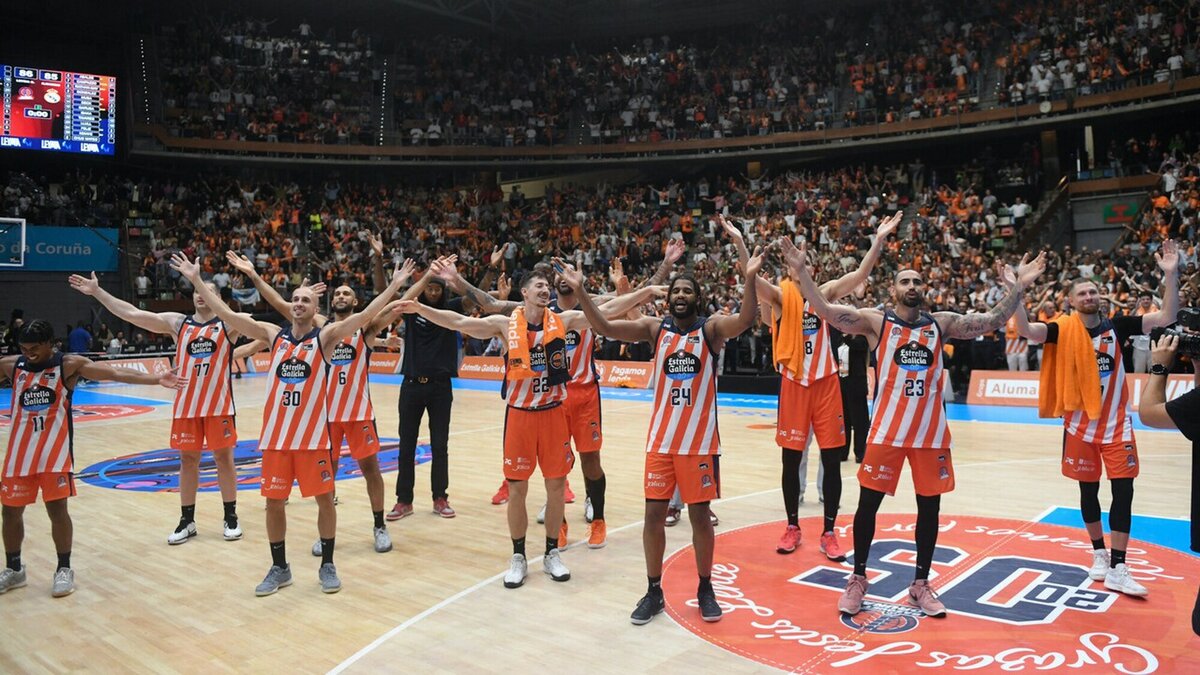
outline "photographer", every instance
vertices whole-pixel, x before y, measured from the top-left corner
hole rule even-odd
[[[1142,423],[1150,427],[1167,429],[1176,428],[1193,443],[1191,506],[1191,549],[1200,553],[1200,369],[1194,369],[1195,387],[1187,393],[1169,402],[1165,401],[1167,379],[1173,363],[1175,354],[1180,345],[1180,336],[1167,333],[1152,344],[1150,378],[1148,386],[1141,399],[1139,414]],[[1187,331],[1183,337],[1186,353],[1193,358],[1193,365],[1200,354],[1200,349],[1193,349],[1200,345],[1200,332]],[[1200,636],[1200,589],[1192,616],[1192,626],[1195,633]],[[1187,325],[1185,315],[1190,313],[1194,324],[1200,319],[1200,310],[1186,309],[1180,312],[1180,324]]]

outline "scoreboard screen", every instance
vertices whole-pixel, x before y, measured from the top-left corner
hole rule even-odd
[[[0,148],[10,148],[108,155],[114,154],[116,137],[116,77],[22,66],[0,65],[3,106],[0,112]]]

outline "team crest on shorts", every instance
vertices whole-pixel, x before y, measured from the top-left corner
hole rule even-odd
[[[322,482],[326,482],[332,479],[330,472],[326,471],[321,471],[321,478]]]
[[[66,487],[68,483],[67,477],[59,475],[57,479],[57,485],[59,488]]]
[[[712,478],[709,475],[705,474],[701,476],[701,484],[702,488],[708,488],[712,486],[713,482]]]

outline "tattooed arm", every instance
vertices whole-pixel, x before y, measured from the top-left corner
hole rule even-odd
[[[1015,283],[1005,283],[1008,288],[1008,294],[987,312],[964,315],[953,312],[939,312],[932,315],[947,338],[973,339],[1002,327],[1022,303],[1025,289],[1033,283],[1045,268],[1045,257],[1044,252],[1031,262],[1027,253],[1017,270]]]
[[[874,309],[860,309],[844,305],[832,304],[825,298],[808,272],[805,262],[805,247],[797,248],[786,237],[781,239],[784,257],[788,264],[790,273],[800,285],[802,294],[816,314],[843,333],[866,336],[871,349],[878,344],[880,337],[879,333],[883,320],[883,313]]]
[[[479,288],[471,284],[460,274],[452,263],[447,264],[442,261],[435,261],[431,266],[431,272],[446,282],[448,286],[463,297],[465,310],[470,311],[474,306],[478,306],[484,315],[497,314],[509,315],[522,303],[507,301],[501,301]]]

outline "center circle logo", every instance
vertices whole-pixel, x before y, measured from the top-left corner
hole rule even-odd
[[[1131,541],[1127,560],[1132,576],[1150,590],[1146,599],[1114,593],[1088,577],[1092,550],[1083,529],[1003,519],[943,515],[930,580],[948,610],[945,618],[928,618],[906,600],[915,564],[914,514],[879,514],[868,572],[870,584],[861,612],[851,617],[838,612],[836,606],[853,566],[852,526],[840,529],[839,540],[849,559],[841,564],[827,560],[812,540],[785,558],[774,551],[782,523],[764,523],[717,536],[712,575],[713,588],[725,615],[716,624],[702,621],[697,608],[694,552],[690,545],[672,554],[664,563],[663,582],[667,613],[681,626],[718,647],[773,668],[804,673],[901,673],[926,671],[1017,672],[1045,671],[1147,673],[1200,672],[1200,645],[1190,629],[1190,613],[1200,572],[1200,558],[1153,544]],[[801,529],[814,534],[821,528],[820,518],[801,519]]]
[[[160,449],[101,461],[82,470],[75,475],[87,484],[111,489],[147,492],[178,492],[180,463],[178,450]],[[262,454],[257,450],[257,440],[239,441],[233,451],[238,490],[256,490],[260,487]],[[202,454],[200,466],[199,487],[200,492],[219,492],[215,461],[208,452]],[[398,469],[398,438],[381,438],[378,456],[381,471],[386,473]],[[357,461],[350,456],[348,447],[338,455],[336,481],[362,476]],[[428,463],[433,456],[429,444],[419,444],[416,449],[415,464]]]

